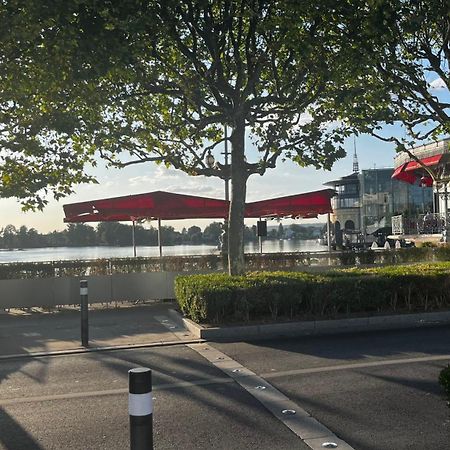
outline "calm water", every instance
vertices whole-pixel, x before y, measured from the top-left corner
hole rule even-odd
[[[26,249],[18,251],[4,251],[0,250],[0,263],[17,262],[52,261],[59,260],[70,260],[79,259],[86,260],[102,258],[121,257],[133,257],[133,247],[97,246],[95,247],[68,247],[48,248]],[[292,252],[326,251],[326,246],[321,246],[314,240],[299,241],[289,240],[273,240],[269,241],[263,241],[263,253]],[[199,255],[218,254],[217,247],[208,245],[177,245],[163,247],[163,255],[169,256],[178,255],[184,256],[189,255]],[[159,256],[159,251],[158,247],[152,246],[137,246],[137,256]],[[259,253],[259,243],[250,243],[245,246],[245,253]]]

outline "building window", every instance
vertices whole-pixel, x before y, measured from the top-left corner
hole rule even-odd
[[[347,220],[345,223],[345,229],[348,230],[355,230],[355,225],[353,221],[351,220]]]

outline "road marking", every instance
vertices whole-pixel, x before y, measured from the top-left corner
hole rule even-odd
[[[119,388],[118,389],[91,391],[48,395],[42,396],[20,397],[14,398],[0,399],[0,407],[11,405],[27,403],[35,403],[39,402],[63,400],[84,398],[109,396],[116,395],[129,394],[129,388]],[[160,384],[153,385],[153,392],[163,390],[201,386],[205,386],[215,384],[233,383],[233,380],[227,377],[211,377],[209,378],[182,382]]]
[[[177,338],[181,340],[185,340],[193,337],[191,333],[180,323],[178,323],[167,316],[154,316],[155,320],[165,327],[169,331],[174,334]]]
[[[259,391],[265,391],[270,384],[261,379],[282,377],[291,375],[304,374],[378,366],[389,365],[446,360],[450,359],[450,355],[440,355],[371,362],[339,365],[305,369],[265,373],[261,374],[259,380],[252,378],[247,382],[244,377],[253,373],[226,355],[208,346],[211,352],[209,360],[228,375],[227,377],[212,377],[189,381],[182,382],[155,384],[154,391],[201,386],[205,386],[215,384],[234,383],[235,379],[232,375],[239,375],[243,384],[248,383],[252,390]],[[93,391],[59,394],[54,394],[43,396],[20,397],[12,398],[0,399],[0,407],[10,405],[26,403],[84,398],[128,394],[128,388],[117,388],[119,389]],[[187,345],[193,350],[197,351],[192,345],[196,345],[205,347],[205,344],[196,344]],[[261,381],[260,385],[257,381]]]
[[[33,358],[61,357],[64,356],[76,356],[89,353],[119,351],[124,351],[150,348],[176,346],[181,346],[190,343],[200,343],[206,341],[203,339],[189,339],[185,340],[152,342],[148,343],[130,344],[111,346],[94,347],[84,348],[79,347],[73,349],[49,351],[41,351],[7,355],[0,355],[0,362],[5,361],[18,359]]]
[[[417,363],[423,362],[440,361],[450,359],[450,354],[445,355],[439,355],[420,357],[373,361],[358,363],[353,363],[330,366],[325,366],[313,368],[298,369],[283,371],[270,372],[261,374],[261,377],[266,378],[275,378],[296,375],[317,373],[324,372],[328,372],[361,368],[377,367],[393,365]]]
[[[194,350],[214,365],[225,373],[256,399],[270,412],[301,439],[308,446],[313,449],[323,448],[323,444],[332,442],[338,444],[338,448],[342,450],[353,450],[351,446],[337,437],[334,433],[314,418],[306,411],[269,383],[267,381],[225,354],[207,344],[191,344],[187,346]]]

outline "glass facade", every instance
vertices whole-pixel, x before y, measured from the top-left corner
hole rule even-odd
[[[374,169],[364,170],[359,174],[354,174],[326,184],[334,186],[338,195],[332,199],[332,207],[336,215],[336,220],[340,220],[347,215],[346,210],[358,208],[357,218],[361,225],[361,232],[372,233],[378,229],[391,226],[391,216],[399,214],[416,216],[432,210],[433,200],[432,188],[425,188],[392,179],[393,168],[386,169]]]
[[[363,170],[360,176],[361,202],[361,217],[363,226],[369,233],[371,227],[382,227],[391,225],[391,216],[399,214],[404,214],[415,216],[428,210],[432,210],[432,188],[425,188],[392,179],[393,169],[372,169],[370,170]]]

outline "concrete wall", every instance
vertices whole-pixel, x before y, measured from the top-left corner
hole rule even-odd
[[[83,277],[88,280],[89,292],[89,302],[130,301],[174,298],[174,279],[180,272],[148,272],[144,273],[116,274],[104,276],[95,276]],[[80,302],[79,285],[80,279],[73,277],[62,277],[60,278],[23,279],[0,280],[0,309],[39,306],[50,306],[76,304]]]

